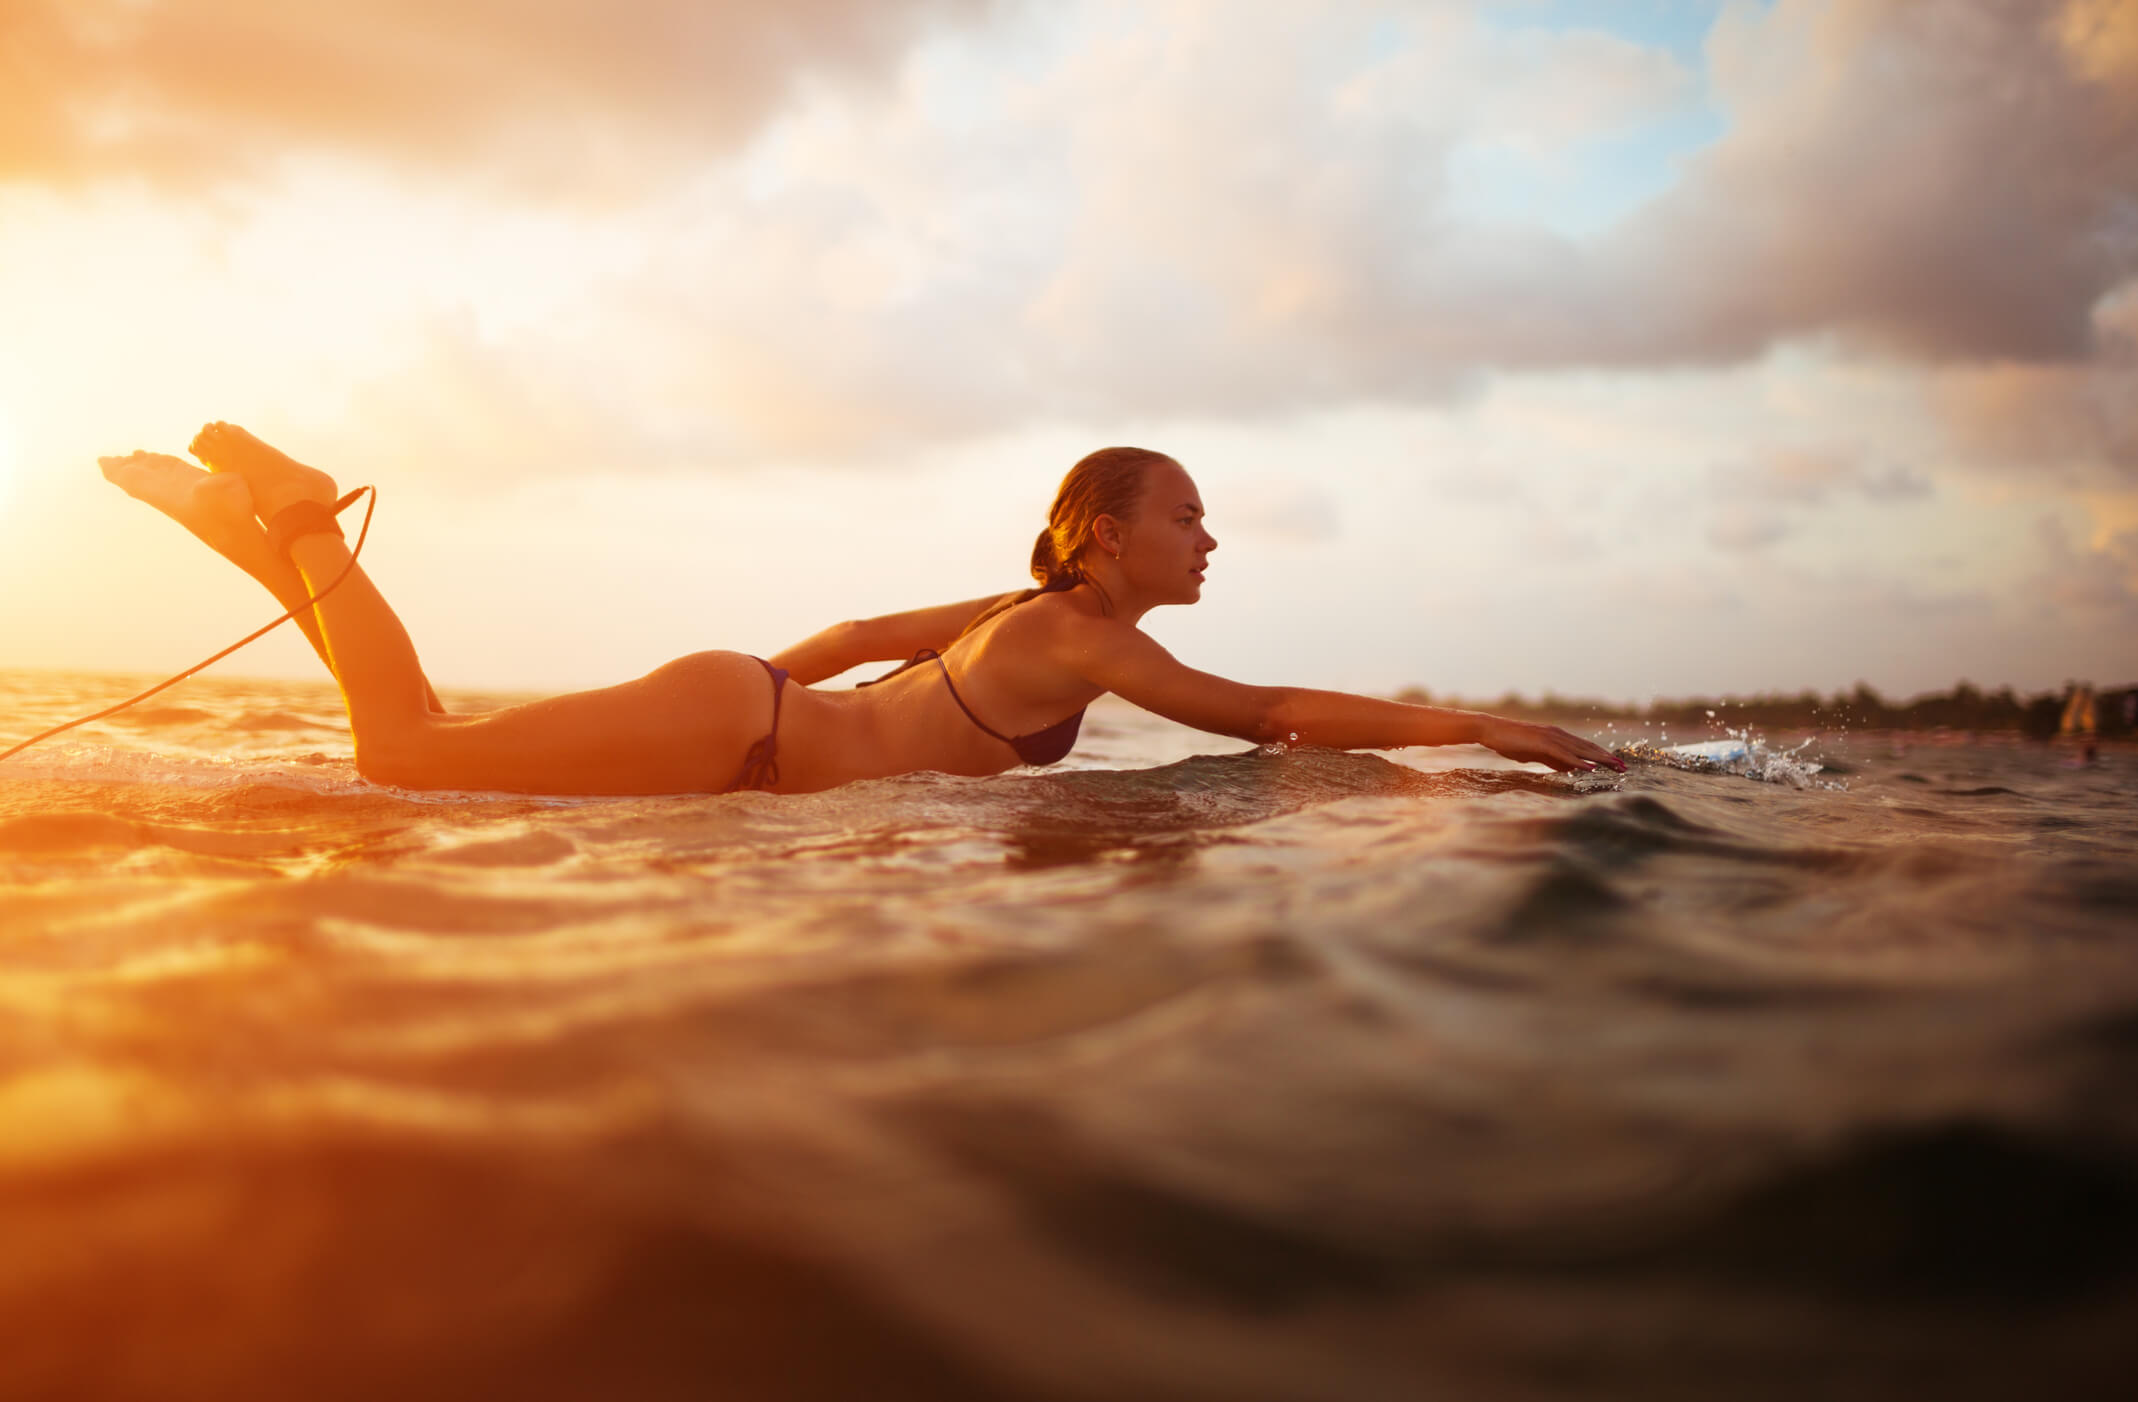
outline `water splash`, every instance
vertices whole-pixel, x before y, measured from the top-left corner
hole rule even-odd
[[[1827,766],[1803,754],[1817,737],[1810,735],[1793,747],[1777,748],[1751,730],[1727,730],[1725,739],[1669,745],[1666,732],[1659,743],[1638,739],[1617,747],[1615,752],[1622,757],[1692,772],[1737,775],[1759,782],[1781,784],[1794,788],[1846,791],[1845,781],[1816,779]]]

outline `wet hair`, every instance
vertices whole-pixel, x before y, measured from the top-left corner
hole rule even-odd
[[[1146,476],[1151,467],[1174,462],[1168,455],[1135,447],[1108,447],[1086,455],[1066,475],[1050,508],[1047,528],[1039,534],[1031,556],[1031,572],[1044,593],[1072,587],[1084,579],[1081,562],[1084,551],[1092,545],[1091,529],[1099,517],[1109,515],[1124,521],[1131,517],[1142,496]]]
[[[1065,591],[1087,581],[1081,560],[1092,545],[1092,527],[1101,515],[1124,521],[1132,516],[1141,499],[1150,468],[1175,462],[1170,456],[1150,449],[1119,446],[1096,450],[1078,461],[1063,479],[1049,512],[1047,527],[1039,533],[1031,555],[1031,574],[1039,584],[982,612],[963,632],[970,632],[1005,609],[1049,592]]]

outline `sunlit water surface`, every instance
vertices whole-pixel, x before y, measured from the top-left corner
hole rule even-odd
[[[567,800],[399,793],[355,778],[335,696],[321,687],[203,679],[0,766],[0,1397],[1008,1398],[2122,1397],[2138,1361],[2138,754],[2078,768],[2067,751],[1995,737],[1787,736],[1720,773],[1639,761],[1625,778],[1559,779],[1478,752],[1267,754],[1102,705],[1068,765],[978,781],[927,774],[813,795]],[[0,673],[0,745],[127,693],[125,680]]]

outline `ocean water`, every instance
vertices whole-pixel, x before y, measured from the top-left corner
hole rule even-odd
[[[0,765],[0,1398],[657,1398],[1176,1399],[2129,1397],[2138,1359],[2138,752],[2114,748],[2085,768],[2068,751],[1994,736],[1759,736],[1746,755],[1663,753],[1715,735],[1611,735],[1637,756],[1627,776],[1562,777],[1511,767],[1480,751],[1266,753],[1102,705],[1068,765],[977,780],[923,774],[815,795],[563,800],[403,793],[358,781],[330,689],[206,677]],[[128,693],[129,679],[0,673],[0,746]]]

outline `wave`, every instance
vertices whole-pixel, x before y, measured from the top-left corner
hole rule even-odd
[[[85,855],[113,848],[136,849],[158,847],[199,856],[246,858],[289,855],[303,848],[303,838],[283,832],[249,833],[134,820],[88,811],[73,811],[0,819],[0,853],[46,857]]]
[[[1056,1117],[1030,1105],[918,1100],[898,1109],[891,1121],[1015,1197],[1026,1220],[1063,1250],[1150,1293],[1254,1312],[1293,1308],[1335,1296],[1394,1296],[1450,1270],[1482,1270],[1503,1277],[1658,1278],[1832,1297],[2035,1307],[2072,1305],[2138,1282],[2138,1168],[2126,1146],[2069,1134],[2023,1132],[1980,1120],[1868,1128],[1730,1187],[1615,1204],[1608,1220],[1553,1214],[1554,1221],[1499,1229],[1449,1224],[1361,1240],[1307,1206],[1277,1212],[1189,1194],[1127,1164]]]
[[[152,707],[144,706],[129,709],[112,718],[132,725],[149,728],[194,724],[215,719],[214,713],[200,708],[181,706]]]
[[[1504,825],[1506,830],[1526,835],[1535,847],[1572,852],[1611,866],[1629,866],[1661,855],[1684,854],[1819,871],[1846,870],[1864,860],[1855,852],[1823,846],[1790,846],[1742,837],[1687,817],[1663,798],[1639,792],[1585,804],[1571,812],[1520,820]]]
[[[1741,1190],[1706,1213],[1621,1256],[1623,1262],[1846,1294],[2041,1306],[2065,1304],[2138,1281],[2138,1171],[2128,1147],[2081,1137],[2026,1133],[1977,1120],[1870,1131]]]
[[[1239,830],[1350,799],[1440,800],[1530,793],[1568,800],[1588,791],[1570,777],[1515,771],[1418,771],[1372,754],[1313,748],[1267,749],[1193,757],[1150,768],[1053,772],[1016,771],[987,779],[924,773],[859,783],[821,794],[779,799],[739,795],[719,802],[748,805],[752,816],[770,823],[782,818],[857,835],[851,840],[897,845],[924,831],[947,835],[976,832],[1004,845],[1010,865],[1034,869],[1110,858],[1182,858]]]
[[[0,780],[31,779],[76,783],[157,786],[194,790],[227,790],[259,784],[286,787],[322,796],[377,792],[377,787],[357,776],[352,759],[315,752],[270,757],[179,754],[84,742],[33,750],[9,760],[0,769]]]
[[[230,730],[242,733],[267,733],[320,730],[338,733],[346,728],[340,717],[325,719],[282,709],[246,711],[226,719],[224,723]]]
[[[1021,1220],[1060,1252],[1147,1296],[1257,1314],[1297,1309],[1333,1298],[1391,1296],[1407,1283],[1405,1263],[1383,1243],[1356,1242],[1300,1215],[1264,1210],[1184,1188],[1134,1166],[1058,1114],[1030,1104],[921,1098],[882,1111],[885,1120],[1015,1200]]]
[[[1028,868],[1080,863],[1111,856],[1182,856],[1240,829],[1347,800],[1583,800],[1567,813],[1522,818],[1528,840],[1611,861],[1674,850],[1818,867],[1821,854],[1767,850],[1698,823],[1653,794],[1622,794],[1617,774],[1556,775],[1524,770],[1418,770],[1375,754],[1309,747],[1269,747],[1187,758],[1146,768],[1020,770],[989,778],[913,773],[806,795],[539,796],[483,791],[409,790],[366,782],[346,754],[286,753],[272,757],[170,753],[83,742],[22,756],[0,777],[140,788],[145,809],[159,790],[195,796],[211,806],[182,821],[226,819],[238,803],[387,804],[403,815],[587,810],[591,821],[618,814],[672,852],[688,854],[732,844],[773,845],[815,857],[879,857],[910,844],[917,832],[945,842],[959,833],[984,833],[993,859]],[[28,793],[9,806],[22,812]]]

